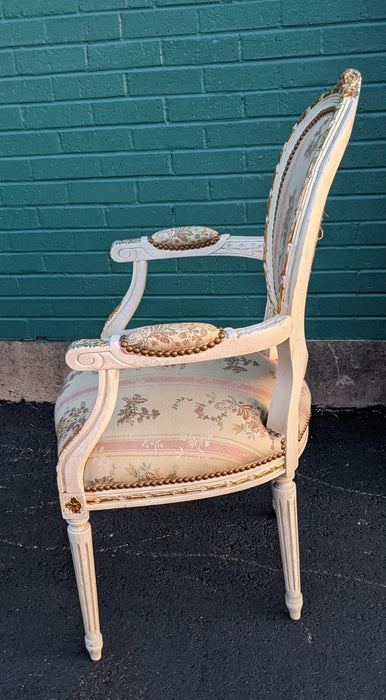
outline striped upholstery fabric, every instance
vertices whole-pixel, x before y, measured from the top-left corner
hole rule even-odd
[[[85,487],[90,488],[113,485],[118,482],[127,484],[155,479],[192,476],[235,468],[280,453],[281,437],[271,433],[264,427],[273,389],[276,363],[259,353],[244,356],[175,366],[121,370],[118,398],[110,423],[88,459],[85,471]],[[95,402],[98,380],[98,372],[70,372],[56,405],[56,425],[60,450],[83,425]],[[299,435],[303,432],[309,419],[311,398],[307,386],[304,382],[299,407]]]

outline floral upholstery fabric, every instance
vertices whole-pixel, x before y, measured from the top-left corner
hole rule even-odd
[[[273,389],[276,363],[260,353],[250,355],[212,361],[165,367],[156,367],[121,370],[117,402],[109,424],[87,461],[84,478],[86,489],[104,487],[118,483],[126,484],[163,478],[194,476],[212,471],[232,469],[278,453],[282,449],[280,437],[264,428]],[[98,382],[98,372],[73,372],[69,374],[56,405],[55,415],[59,449],[82,427],[95,402]],[[311,398],[307,385],[304,381],[299,408],[299,433],[303,433],[309,417]]]
[[[204,227],[193,226],[191,227],[180,227],[158,231],[149,238],[150,242],[157,247],[161,248],[177,250],[181,249],[198,248],[212,245],[218,241],[220,236],[215,230]]]
[[[128,347],[137,348],[141,350],[160,351],[177,351],[198,348],[204,345],[212,347],[215,345],[215,339],[218,337],[219,329],[210,324],[198,322],[193,323],[175,323],[146,326],[129,330],[121,336],[121,346],[124,341]]]
[[[304,133],[300,133],[299,138],[295,144],[287,161],[288,166],[280,186],[280,194],[275,214],[272,253],[272,259],[275,293],[279,295],[282,275],[284,274],[288,243],[290,242],[295,213],[299,203],[299,198],[306,181],[306,175],[332,120],[334,110],[331,111],[317,120],[315,124]]]

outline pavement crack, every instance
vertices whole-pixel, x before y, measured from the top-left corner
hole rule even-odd
[[[326,486],[333,489],[342,491],[346,493],[351,493],[363,496],[373,497],[377,498],[386,499],[386,495],[368,492],[364,492],[359,490],[354,489],[350,489],[335,485],[312,477],[306,476],[298,472],[297,473],[297,478],[303,479],[322,485]]]

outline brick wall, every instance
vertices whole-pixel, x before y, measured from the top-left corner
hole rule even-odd
[[[269,183],[284,139],[297,117],[320,92],[335,83],[341,71],[352,66],[362,71],[364,83],[359,112],[351,141],[327,204],[324,239],[318,244],[307,309],[307,334],[314,338],[382,338],[382,265],[385,213],[383,201],[385,153],[384,129],[385,87],[385,3],[380,0],[252,0],[246,1],[188,0],[2,0],[0,32],[1,268],[0,337],[14,339],[63,339],[98,335],[104,320],[128,287],[131,267],[111,263],[107,252],[113,239],[144,235],[172,225],[203,224],[231,234],[262,234]],[[203,260],[173,261],[151,264],[146,296],[136,315],[136,324],[185,318],[237,326],[255,321],[265,311],[264,279],[258,262],[224,258]]]

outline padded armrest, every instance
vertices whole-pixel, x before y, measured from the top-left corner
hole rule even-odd
[[[160,366],[210,360],[257,352],[281,343],[289,337],[292,325],[290,316],[278,315],[261,323],[238,329],[228,328],[224,329],[200,322],[192,323],[163,324],[138,328],[102,339],[91,339],[76,341],[70,347],[66,356],[67,363],[72,369],[83,371],[118,369],[127,367],[136,368],[144,366]]]
[[[115,241],[112,245],[110,253],[112,258],[115,262],[135,262],[159,259],[218,255],[247,257],[263,260],[264,237],[240,236],[231,236],[227,234],[220,234],[211,228],[191,226],[193,227],[180,227],[162,230],[155,233],[148,237]]]
[[[220,234],[216,231],[210,228],[193,226],[191,227],[180,227],[162,230],[157,232],[148,238],[148,241],[157,248],[163,250],[189,250],[207,247],[216,244],[220,239]]]
[[[125,332],[120,338],[120,346],[128,353],[139,354],[152,357],[176,357],[208,350],[213,348],[225,338],[224,328],[218,328],[210,324],[199,322],[186,322],[155,325],[142,327]]]
[[[150,236],[137,239],[120,240],[113,243],[111,249],[111,258],[117,262],[131,262],[139,260],[148,260],[160,258],[210,254],[220,248],[229,237],[229,234],[220,235],[217,231],[204,227],[192,226],[190,227],[179,227],[158,231]],[[201,249],[208,248],[207,252]]]

